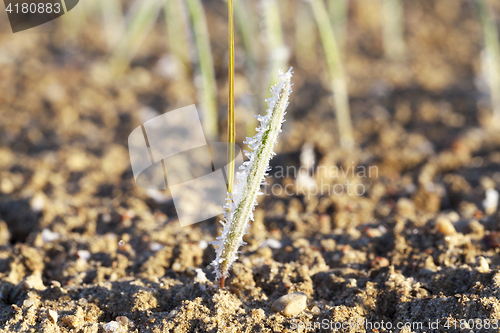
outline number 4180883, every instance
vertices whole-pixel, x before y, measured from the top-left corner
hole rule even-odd
[[[11,2],[5,10],[9,13],[15,12],[16,14],[21,13],[27,14],[28,13],[34,14],[36,13],[41,14],[46,13],[48,14],[55,13],[57,14],[61,12],[61,4],[59,3],[51,4],[53,3],[21,3],[23,4],[16,3],[13,7]]]

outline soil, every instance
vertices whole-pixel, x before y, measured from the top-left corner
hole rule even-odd
[[[261,196],[243,251],[231,271],[224,290],[217,286],[210,263],[215,256],[211,242],[221,231],[217,218],[181,228],[168,192],[143,190],[134,184],[126,142],[129,132],[156,114],[197,102],[191,71],[179,65],[167,76],[158,67],[166,52],[164,29],[159,23],[149,35],[124,76],[113,77],[104,40],[97,21],[69,35],[58,28],[53,33],[0,35],[0,302],[0,332],[278,332],[331,331],[354,332],[427,332],[498,331],[500,316],[500,213],[496,206],[500,189],[500,134],[481,89],[481,28],[471,4],[466,0],[404,1],[408,59],[401,64],[385,60],[375,2],[356,1],[351,4],[345,58],[357,148],[345,149],[339,147],[327,72],[322,60],[300,65],[294,45],[294,1],[284,10],[285,34],[295,72],[294,91],[268,184],[293,185],[294,193]],[[206,1],[219,88],[221,128],[225,128],[226,58],[225,8],[223,2]],[[278,175],[279,167],[301,167],[301,153],[305,144],[312,145],[315,161],[313,181],[339,189],[348,183],[363,185],[363,194],[300,192],[295,177]],[[283,295],[301,291],[308,296],[307,307],[293,319],[272,311],[272,303]],[[245,101],[254,97],[242,88],[237,90],[238,140],[243,142],[245,113],[258,113],[253,109],[245,110]],[[238,62],[237,86],[248,86],[242,61]],[[318,60],[323,58],[320,44],[312,53]],[[363,168],[374,171],[368,177],[356,173]],[[332,176],[329,170],[357,170]],[[395,329],[398,323],[408,327]]]

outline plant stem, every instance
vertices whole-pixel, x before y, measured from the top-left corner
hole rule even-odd
[[[334,95],[340,143],[342,147],[350,147],[354,145],[354,139],[352,125],[350,115],[347,85],[338,47],[336,42],[335,35],[328,16],[326,10],[323,0],[311,0],[312,9],[318,26],[330,75],[331,83]]]
[[[112,61],[115,73],[120,74],[128,65],[130,61],[138,50],[147,34],[152,28],[159,14],[162,2],[157,0],[136,0],[129,10],[126,30],[113,52]]]
[[[329,0],[329,14],[334,32],[336,36],[340,50],[344,50],[344,46],[346,37],[346,33],[348,12],[348,4],[349,0]]]
[[[164,6],[164,13],[167,33],[169,50],[187,69],[191,69],[191,61],[189,43],[187,35],[188,28],[188,20],[185,11],[184,3],[180,0],[166,0]]]
[[[117,0],[101,1],[103,0],[99,1],[101,8],[101,13],[104,26],[104,31],[106,39],[107,44],[109,49],[113,49],[116,45],[120,38],[123,34],[125,29],[124,24],[121,1]]]
[[[234,83],[234,45],[233,0],[228,0],[228,13],[229,35],[229,71],[228,75],[229,81],[228,104],[228,176],[228,192],[232,194],[233,183],[234,179],[235,159],[235,118]]]
[[[250,115],[252,109],[258,106],[260,101],[257,96],[256,96],[260,89],[258,67],[257,69],[256,42],[258,32],[254,9],[251,5],[254,0],[234,0],[234,6],[235,24],[240,38],[242,42],[242,46],[245,52],[245,69],[250,85],[250,93],[251,97],[250,104],[245,115],[245,130],[247,136],[253,136],[255,133],[255,129],[257,124],[253,115]]]
[[[314,67],[317,63],[317,31],[314,20],[307,5],[300,0],[295,7],[295,48],[297,61],[302,69],[308,70]]]
[[[255,43],[256,39],[255,37],[257,32],[254,11],[249,5],[249,1],[237,0],[234,3],[234,14],[236,18],[236,22],[237,32],[239,33],[245,53],[245,61],[248,73],[251,77],[251,82],[252,90],[257,91],[258,87],[257,80],[256,66]]]
[[[396,61],[404,61],[406,54],[406,45],[404,39],[403,9],[400,0],[382,0],[383,24],[382,28],[383,34],[383,43],[386,56],[390,59]]]
[[[204,129],[208,137],[212,139],[216,138],[218,134],[218,117],[216,97],[217,91],[213,61],[205,14],[201,0],[187,0],[187,4],[191,19],[198,56],[198,60],[202,81],[201,96],[203,113],[203,119]]]
[[[231,195],[232,202],[228,202],[228,210],[224,217],[222,235],[213,242],[217,249],[217,256],[213,263],[215,267],[217,278],[223,287],[225,279],[228,275],[228,271],[232,264],[237,258],[237,249],[244,244],[242,239],[247,230],[249,221],[253,219],[253,211],[257,202],[257,197],[260,193],[260,187],[269,169],[269,162],[274,154],[274,147],[281,129],[291,90],[291,68],[287,73],[279,75],[280,80],[272,89],[272,97],[268,99],[268,105],[267,116],[257,118],[262,122],[257,133],[253,138],[248,138],[247,143],[252,151],[246,153],[249,160],[245,162],[238,175],[238,181]]]
[[[494,18],[492,14],[493,12],[484,0],[473,0],[480,15],[484,35],[485,51],[486,55],[487,71],[489,75],[489,85],[491,97],[491,104],[494,116],[500,121],[500,46],[498,30],[496,28]]]
[[[228,0],[228,13],[229,35],[229,71],[228,75],[229,81],[228,104],[228,172],[227,176],[228,180],[228,191],[229,201],[232,191],[234,179],[235,159],[235,125],[234,110],[235,106],[234,99],[234,33],[233,10],[233,0]],[[220,280],[220,287],[224,289],[225,279],[225,275]]]
[[[288,50],[284,43],[281,21],[280,9],[277,0],[261,0],[262,12],[264,21],[266,42],[269,54],[270,61],[268,73],[276,73],[281,68],[286,68],[288,61],[289,53],[288,55]],[[269,79],[268,86],[269,88],[278,82],[276,78],[273,74]]]

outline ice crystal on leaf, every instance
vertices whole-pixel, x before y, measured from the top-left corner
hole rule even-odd
[[[271,158],[275,155],[274,148],[281,130],[291,90],[292,67],[285,73],[280,72],[278,76],[279,82],[271,88],[271,97],[267,99],[268,109],[265,116],[259,115],[255,117],[261,122],[256,134],[253,138],[248,138],[245,142],[250,150],[244,152],[248,160],[244,162],[236,176],[236,183],[233,189],[232,193],[228,193],[228,200],[226,206],[226,212],[221,223],[224,227],[221,236],[211,243],[216,247],[216,258],[212,264],[215,268],[217,279],[225,279],[228,275],[228,270],[236,259],[239,247],[244,245],[243,237],[247,232],[250,220],[253,221],[253,212],[257,203],[257,197],[262,194],[260,187],[263,183],[270,170],[269,163]]]

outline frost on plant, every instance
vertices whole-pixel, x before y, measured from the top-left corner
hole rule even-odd
[[[237,180],[231,195],[229,192],[226,207],[226,212],[222,221],[223,228],[222,235],[212,242],[216,248],[216,258],[212,264],[215,268],[217,279],[221,281],[222,286],[232,264],[237,258],[238,248],[244,244],[242,238],[247,232],[249,221],[253,219],[253,212],[257,203],[257,196],[262,194],[260,187],[268,174],[270,159],[275,155],[274,148],[281,129],[291,90],[292,67],[285,73],[278,74],[279,82],[271,88],[271,97],[267,99],[268,107],[266,116],[256,116],[260,123],[256,135],[245,142],[251,150],[244,152],[248,159],[240,168],[241,171],[237,173]]]

